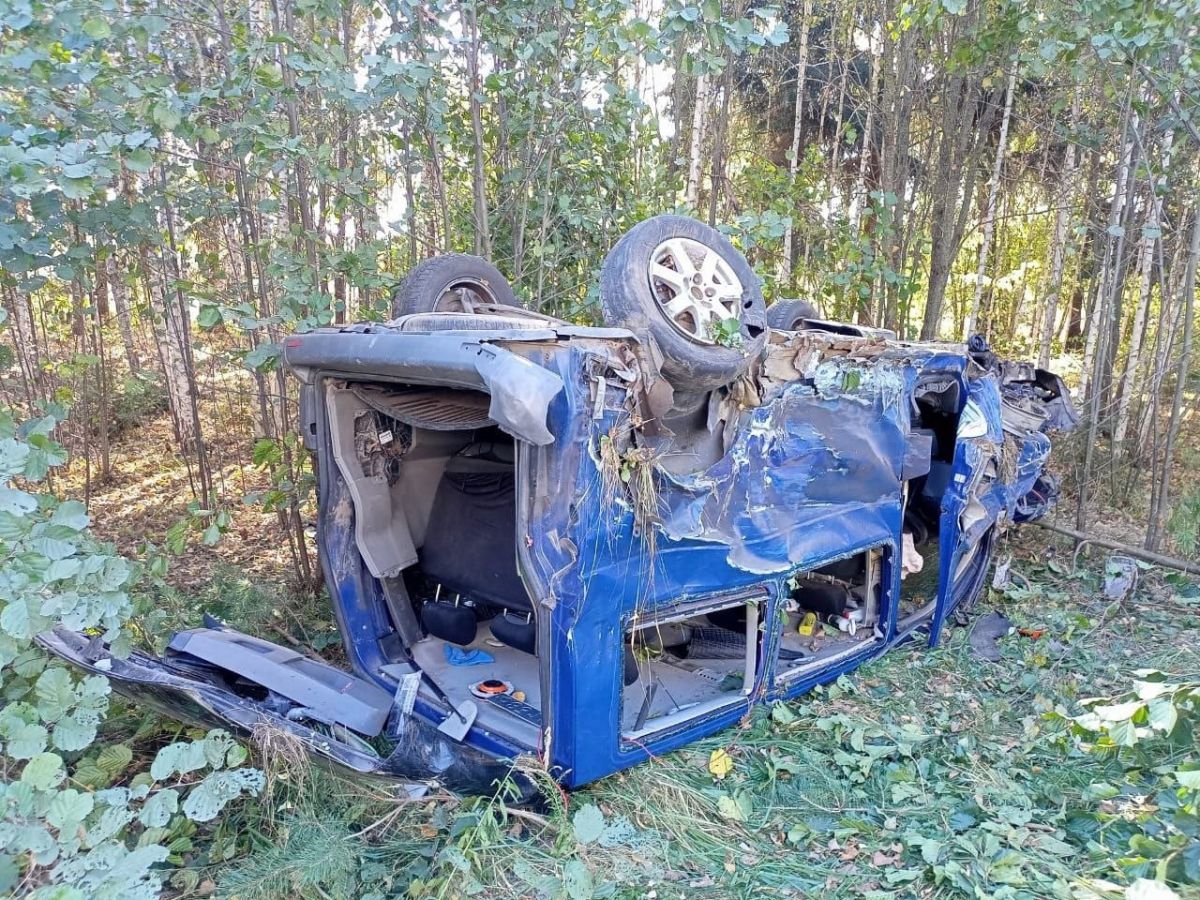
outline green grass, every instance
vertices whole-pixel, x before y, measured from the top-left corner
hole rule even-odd
[[[880,897],[1120,897],[1123,885],[1154,870],[1129,851],[1133,815],[1145,792],[1125,761],[1081,751],[1055,713],[1077,714],[1081,698],[1126,691],[1137,668],[1152,667],[1193,678],[1200,669],[1200,599],[1194,586],[1145,571],[1133,599],[1116,605],[1102,599],[1098,567],[1071,574],[1069,559],[1049,557],[1035,529],[1012,565],[1021,587],[982,598],[979,609],[1001,609],[1018,626],[1046,630],[1040,639],[1014,635],[1002,640],[1000,663],[980,661],[969,652],[967,627],[950,629],[939,649],[904,646],[837,683],[784,706],[761,710],[740,726],[559,799],[545,816],[511,809],[500,799],[396,801],[384,787],[351,783],[322,772],[275,766],[273,789],[221,826],[219,855],[196,854],[180,885],[215,884],[220,894],[244,897],[592,897],[736,897],[763,896]],[[721,781],[707,770],[710,752],[726,748],[735,765]],[[242,597],[246,613],[262,608]]]

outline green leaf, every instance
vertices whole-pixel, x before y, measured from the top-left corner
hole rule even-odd
[[[140,847],[121,857],[106,875],[105,882],[109,884],[135,883],[139,882],[147,876],[152,866],[164,861],[168,855],[167,848],[157,844],[153,844],[146,846]]]
[[[177,773],[184,774],[204,767],[207,763],[203,741],[179,741],[171,744],[159,750],[150,768],[150,775],[156,781],[162,781]]]
[[[1193,790],[1200,790],[1200,769],[1190,771],[1182,770],[1175,772],[1175,777],[1183,787]]]
[[[265,780],[262,772],[254,769],[237,769],[210,773],[201,783],[192,789],[183,805],[183,811],[188,818],[196,822],[208,822],[215,818],[228,802],[245,793],[256,794],[261,790]]]
[[[717,809],[722,816],[735,822],[746,822],[752,808],[751,802],[747,796],[743,795],[736,797],[723,793],[718,799]]]
[[[36,509],[37,501],[31,494],[22,490],[6,487],[0,487],[0,511],[16,516],[24,515]]]
[[[95,738],[97,733],[97,725],[76,715],[71,715],[63,718],[55,725],[52,736],[53,743],[58,748],[67,752],[74,752],[82,750],[89,746]]]
[[[6,751],[9,756],[16,759],[30,759],[45,750],[48,742],[48,731],[44,726],[34,723],[24,723],[12,727],[10,731]]]
[[[1102,720],[1111,722],[1126,721],[1131,719],[1142,708],[1143,703],[1137,700],[1111,705],[1098,705],[1092,709]]]
[[[130,171],[140,174],[144,174],[148,172],[153,168],[154,158],[151,152],[143,148],[139,148],[124,155],[123,160],[125,165]]]
[[[90,522],[85,505],[79,501],[68,500],[60,503],[55,509],[50,520],[52,524],[66,527],[76,531],[81,531],[87,528]]]
[[[256,371],[265,372],[272,371],[280,356],[281,350],[279,343],[262,343],[245,355],[245,364],[250,368]]]
[[[178,127],[182,120],[181,114],[168,102],[162,101],[154,105],[151,111],[151,118],[154,123],[158,125],[164,130],[171,131]]]
[[[771,713],[772,720],[778,724],[785,726],[795,722],[797,717],[791,710],[785,702],[777,702],[772,706]]]
[[[196,319],[198,325],[202,328],[209,329],[214,327],[222,322],[222,315],[219,307],[214,304],[203,304],[200,309]]]
[[[584,845],[592,843],[600,837],[604,830],[605,825],[604,816],[599,807],[593,803],[589,803],[577,810],[573,818],[574,833],[577,841]]]
[[[592,900],[595,893],[594,881],[590,872],[583,862],[576,857],[567,861],[563,868],[563,887],[568,897],[572,900]]]
[[[58,187],[62,191],[63,195],[69,199],[83,199],[89,197],[93,192],[94,188],[94,184],[91,178],[74,178],[66,177],[58,182]]]
[[[96,760],[96,765],[111,778],[115,778],[122,773],[132,760],[133,756],[131,748],[124,744],[108,744],[101,751]]]
[[[111,29],[108,23],[104,19],[97,18],[87,20],[83,26],[83,32],[90,38],[97,41],[105,40],[111,36]]]
[[[178,811],[179,805],[178,799],[179,795],[176,790],[168,788],[160,790],[153,794],[145,804],[138,818],[145,827],[162,827],[168,824],[172,815]]]
[[[72,558],[70,559],[62,559],[52,562],[46,570],[44,577],[47,582],[52,582],[74,578],[79,572],[82,566],[82,560]]]
[[[80,792],[74,789],[67,789],[58,792],[51,801],[46,816],[46,821],[61,832],[72,833],[76,831],[83,821],[94,810],[95,800],[93,794]]]
[[[1178,719],[1178,712],[1170,697],[1156,697],[1150,701],[1148,709],[1148,723],[1150,727],[1168,734],[1174,729]]]
[[[1119,746],[1133,746],[1138,742],[1136,728],[1130,720],[1113,723],[1108,729],[1108,733],[1113,742]]]
[[[39,714],[45,722],[55,722],[67,713],[75,704],[75,693],[73,681],[68,671],[59,665],[43,672],[36,682],[35,689]]]
[[[52,561],[64,559],[73,555],[76,551],[76,545],[68,541],[50,538],[38,538],[29,542],[30,549]]]
[[[19,640],[28,640],[31,636],[29,611],[26,603],[22,598],[12,598],[0,613],[0,628],[7,634]]]
[[[27,763],[21,775],[21,781],[39,790],[47,790],[57,785],[65,776],[62,759],[56,754],[49,752],[44,752],[36,755]]]

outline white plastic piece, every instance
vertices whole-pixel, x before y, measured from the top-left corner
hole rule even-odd
[[[904,532],[902,536],[902,558],[901,575],[902,579],[909,575],[921,572],[924,566],[923,556],[917,551],[913,537],[910,532]]]

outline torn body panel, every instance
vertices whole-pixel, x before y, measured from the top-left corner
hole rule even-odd
[[[493,793],[504,783],[513,784],[521,799],[535,796],[534,784],[492,753],[450,741],[417,716],[406,716],[402,724],[393,721],[391,750],[383,756],[368,743],[329,727],[317,717],[295,714],[310,711],[272,696],[258,697],[218,683],[212,673],[190,671],[183,661],[172,662],[135,651],[126,659],[119,659],[81,635],[62,629],[38,635],[38,642],[49,651],[86,672],[106,676],[115,689],[142,706],[156,709],[165,715],[207,727],[220,727],[249,738],[262,727],[283,732],[297,740],[315,757],[345,771],[391,782],[434,781],[453,791],[469,794]]]

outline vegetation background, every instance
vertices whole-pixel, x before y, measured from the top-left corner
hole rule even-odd
[[[1100,573],[1034,535],[1012,551],[1024,580],[1000,592],[1011,615],[1052,628],[1052,643],[1006,648],[1007,668],[980,670],[957,635],[944,650],[878,662],[860,679],[755,720],[728,745],[736,767],[717,779],[702,748],[613,779],[540,818],[498,802],[409,804],[257,755],[251,768],[223,735],[193,735],[113,701],[101,681],[75,681],[32,649],[31,634],[58,619],[131,643],[154,643],[202,609],[337,658],[310,537],[312,467],[294,435],[296,392],[278,364],[280,339],[291,331],[388,315],[394,285],[419,260],[459,250],[492,258],[529,306],[577,321],[597,320],[596,271],[622,231],[648,215],[680,209],[725,229],[763,276],[767,298],[806,297],[829,317],[891,327],[907,338],[958,339],[979,330],[1002,352],[1051,364],[1074,386],[1085,424],[1055,455],[1069,482],[1059,526],[1195,561],[1200,539],[1199,380],[1194,348],[1200,231],[1200,13],[1196,0],[793,0],[644,0],[379,3],[321,0],[0,0],[0,535],[0,657],[5,817],[0,826],[0,891],[63,896],[235,893],[244,896],[696,894],[760,890],[882,896],[1166,896],[1200,882],[1195,768],[1196,590],[1176,577],[1148,571],[1130,608],[1097,600]],[[1090,719],[1081,696],[1138,691]],[[1152,664],[1174,675],[1134,675]]]

